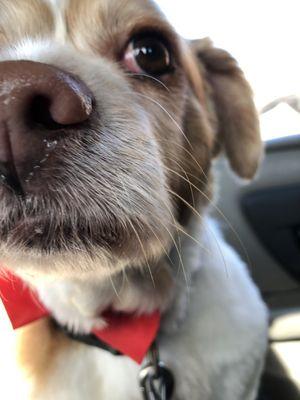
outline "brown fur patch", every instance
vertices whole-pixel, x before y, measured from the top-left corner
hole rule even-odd
[[[17,353],[18,357],[17,362],[25,372],[27,376],[33,383],[34,392],[38,392],[41,390],[49,376],[51,375],[51,371],[55,366],[57,358],[63,356],[63,353],[77,344],[71,341],[64,335],[55,328],[51,320],[45,318],[18,330],[17,341]]]

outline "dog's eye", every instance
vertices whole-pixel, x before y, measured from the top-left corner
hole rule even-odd
[[[126,68],[135,73],[146,73],[152,75],[161,75],[169,71],[171,67],[171,60],[170,53],[167,47],[160,39],[152,37],[144,37],[142,38],[138,38],[131,41],[125,53],[124,60]]]

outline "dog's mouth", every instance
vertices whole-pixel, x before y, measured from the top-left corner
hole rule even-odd
[[[36,250],[43,253],[51,253],[84,251],[91,251],[95,246],[103,248],[111,251],[122,247],[127,240],[127,233],[119,223],[115,219],[113,226],[100,220],[88,223],[84,221],[77,220],[76,223],[67,219],[59,221],[53,219],[46,216],[38,215],[35,217],[21,217],[7,223],[2,223],[0,233],[2,242],[6,242],[9,246],[30,250],[28,249]]]
[[[71,140],[65,140],[62,131],[60,140],[39,140],[42,151],[39,153],[41,160],[18,166],[19,172],[12,162],[7,166],[2,162],[0,166],[0,242],[12,249],[20,249],[25,252],[32,251],[43,254],[71,253],[84,251],[92,253],[97,247],[122,256],[123,248],[128,248],[131,229],[118,219],[117,215],[104,204],[96,209],[89,201],[89,194],[83,195],[81,186],[79,191],[66,175],[70,174],[77,175],[79,180],[83,182],[86,176],[82,175],[65,165],[69,150],[72,146]],[[83,152],[84,140],[80,138],[79,143]],[[129,221],[132,226],[136,225],[134,221]],[[74,133],[72,141],[77,141]],[[47,152],[42,148],[47,147]]]
[[[51,253],[85,251],[91,252],[95,247],[100,247],[109,251],[122,252],[122,249],[129,240],[130,236],[130,228],[121,223],[116,216],[100,214],[93,217],[74,209],[75,205],[69,204],[71,210],[73,206],[73,211],[68,214],[67,210],[63,210],[63,205],[58,205],[58,200],[48,194],[47,196],[27,195],[22,196],[18,195],[13,196],[9,193],[7,188],[3,187],[0,190],[2,193],[1,221],[0,226],[0,241],[5,243],[10,247],[17,247],[25,250],[35,250],[44,253]]]

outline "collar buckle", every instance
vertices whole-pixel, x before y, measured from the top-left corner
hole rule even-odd
[[[160,361],[158,348],[156,342],[154,342],[151,347],[148,354],[149,362],[140,370],[139,377],[140,388],[143,395],[144,400],[171,400],[174,392],[175,384],[173,373]]]

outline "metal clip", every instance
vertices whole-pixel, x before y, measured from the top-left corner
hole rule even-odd
[[[174,377],[172,373],[159,359],[159,354],[157,346],[155,342],[154,342],[150,350],[148,355],[149,359],[149,363],[140,370],[139,379],[141,391],[145,400],[171,400],[173,395],[174,389]]]

